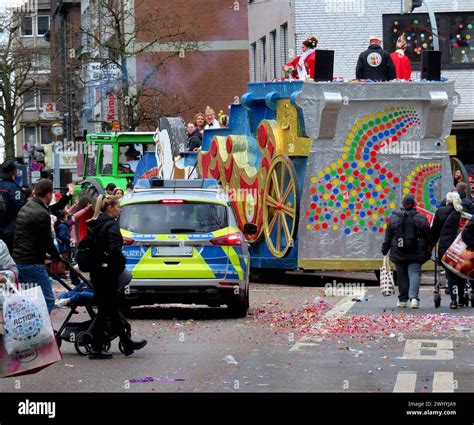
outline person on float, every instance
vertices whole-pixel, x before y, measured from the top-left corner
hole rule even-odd
[[[301,49],[302,49],[302,54],[296,57],[285,65],[283,68],[283,72],[287,73],[291,72],[294,79],[304,80],[309,78],[314,79],[315,75],[316,59],[316,49],[318,42],[317,36],[312,36],[303,41]]]
[[[385,81],[389,81],[396,78],[396,72],[394,64],[391,58],[390,53],[382,48],[382,40],[380,37],[372,36],[369,39],[369,45],[368,49],[360,54],[357,64],[356,71],[356,79],[359,80]]]
[[[399,80],[404,80],[409,81],[411,78],[412,67],[409,59],[405,53],[407,47],[407,43],[404,32],[398,39],[396,45],[397,50],[390,55],[393,62],[395,66],[396,74],[396,78]]]

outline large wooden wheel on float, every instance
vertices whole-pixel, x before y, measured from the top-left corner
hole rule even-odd
[[[271,163],[268,173],[265,186],[263,208],[263,224],[264,234],[268,248],[274,257],[283,258],[294,245],[294,240],[298,223],[299,211],[299,197],[297,177],[296,171],[292,162],[288,157],[281,155],[274,158]]]

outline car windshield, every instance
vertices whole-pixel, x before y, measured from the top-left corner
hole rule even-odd
[[[209,233],[227,227],[229,220],[227,212],[227,207],[224,205],[209,203],[189,203],[177,204],[155,203],[137,203],[123,206],[120,221],[120,228],[135,233],[148,234]]]

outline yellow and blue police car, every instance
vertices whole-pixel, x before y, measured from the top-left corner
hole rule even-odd
[[[126,258],[126,266],[132,275],[132,280],[124,294],[128,305],[140,305],[162,303],[204,304],[210,306],[227,305],[235,317],[246,316],[249,305],[249,246],[243,233],[239,228],[229,200],[216,181],[211,179],[179,180],[167,180],[151,179],[138,181],[135,190],[121,200],[120,226],[124,241],[123,252]],[[249,223],[244,226],[244,233],[254,234],[257,230],[255,225]]]

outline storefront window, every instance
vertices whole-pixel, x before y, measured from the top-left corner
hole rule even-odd
[[[466,15],[457,15],[452,17],[450,23],[449,39],[450,51],[450,59],[452,63],[474,63],[474,15]]]

